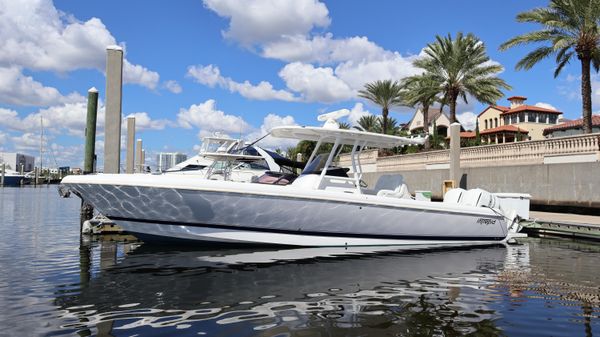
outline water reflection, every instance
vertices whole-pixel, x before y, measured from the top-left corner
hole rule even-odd
[[[102,241],[79,241],[78,199],[59,200],[54,189],[0,189],[0,335],[18,336],[67,335],[131,336],[136,335],[295,336],[402,335],[522,335],[589,336],[599,329],[600,280],[600,246],[566,240],[544,239],[525,239],[522,245],[440,250],[338,249],[188,249],[157,247],[131,242],[116,242],[123,237],[104,237]]]
[[[501,246],[473,249],[436,250],[338,249],[230,250],[164,250],[143,245],[134,249],[115,266],[118,243],[101,244],[101,271],[78,296],[57,297],[56,302],[63,310],[64,328],[99,333],[106,322],[112,322],[111,329],[181,329],[198,332],[228,335],[244,331],[249,334],[264,330],[266,335],[305,333],[345,334],[352,327],[352,334],[457,334],[476,333],[496,335],[502,333],[495,323],[498,316],[492,304],[502,301],[503,294],[497,291],[500,272],[511,270],[526,270],[529,266],[527,245],[508,247]],[[133,244],[125,244],[128,250]],[[106,252],[114,252],[111,258]]]

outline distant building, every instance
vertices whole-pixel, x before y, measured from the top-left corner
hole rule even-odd
[[[507,99],[510,101],[510,107],[494,105],[490,105],[478,115],[478,122],[481,138],[483,143],[500,143],[513,142],[523,140],[539,140],[544,139],[543,131],[551,125],[556,125],[562,115],[561,111],[523,104],[527,98],[522,96],[514,96]]]
[[[544,129],[543,133],[546,138],[550,138],[583,134],[583,119],[581,118],[576,120],[568,121]],[[596,133],[600,132],[600,115],[592,115],[592,132]]]
[[[408,131],[412,134],[419,134],[424,132],[424,125],[427,124],[427,129],[429,134],[433,134],[433,128],[434,120],[436,125],[437,133],[442,136],[446,138],[450,124],[450,120],[446,113],[435,108],[429,108],[428,113],[428,119],[427,123],[424,122],[424,118],[423,113],[421,108],[418,108],[412,118],[407,125]]]
[[[16,171],[21,171],[21,165],[23,165],[23,171],[28,172],[33,171],[35,164],[35,158],[32,156],[19,153],[4,152],[0,152],[0,164],[4,163],[8,166],[6,167]]]
[[[157,162],[158,170],[162,172],[186,160],[187,160],[187,155],[182,153],[166,153],[160,152],[157,157]]]

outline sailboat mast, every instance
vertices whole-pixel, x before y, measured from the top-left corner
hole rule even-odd
[[[40,114],[40,124],[41,128],[40,145],[40,173],[41,173],[43,165],[43,125],[43,117],[41,113]]]

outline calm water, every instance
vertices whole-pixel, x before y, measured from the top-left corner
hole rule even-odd
[[[553,239],[524,239],[519,246],[419,251],[393,250],[383,251],[327,249],[181,249],[123,242],[97,241],[80,243],[78,217],[79,198],[60,199],[54,187],[44,188],[0,188],[0,336],[78,335],[119,336],[389,336],[436,335],[583,336],[600,335],[600,245]]]

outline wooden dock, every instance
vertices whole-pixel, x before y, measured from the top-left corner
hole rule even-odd
[[[595,216],[561,213],[555,213],[530,211],[530,219],[520,222],[523,228],[522,232],[534,234],[540,234],[555,235],[576,238],[596,240],[600,240],[600,216]]]

